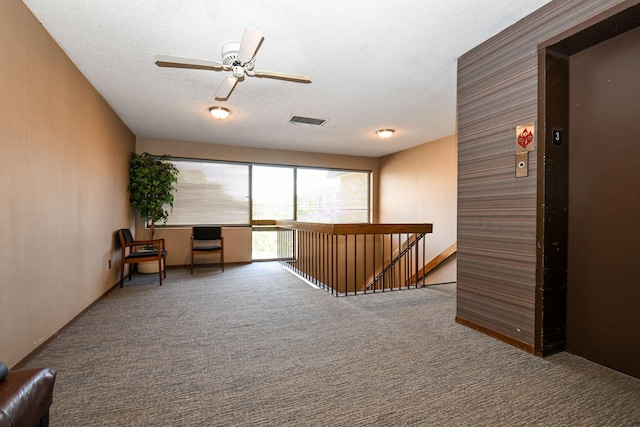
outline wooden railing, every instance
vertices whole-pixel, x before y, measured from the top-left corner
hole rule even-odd
[[[432,232],[432,224],[327,224],[290,221],[274,221],[278,231],[278,259],[285,266],[316,286],[320,287],[337,296],[384,291],[404,288],[424,286],[424,268],[427,264],[425,257],[425,235]]]

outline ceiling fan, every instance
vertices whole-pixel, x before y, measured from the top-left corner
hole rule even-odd
[[[222,47],[222,63],[212,60],[164,55],[155,56],[157,66],[162,67],[196,69],[220,71],[231,71],[232,75],[228,76],[216,90],[215,99],[226,100],[239,80],[243,80],[245,76],[270,78],[305,83],[311,83],[311,77],[307,75],[299,75],[280,72],[254,70],[255,55],[263,39],[263,31],[256,28],[246,28],[240,43],[236,42],[225,43]]]

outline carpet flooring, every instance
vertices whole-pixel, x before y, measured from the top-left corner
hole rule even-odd
[[[255,263],[246,265],[229,265],[222,274],[217,268],[197,269],[192,276],[187,270],[170,270],[162,287],[157,286],[157,275],[137,275],[121,289],[113,290],[27,363],[26,367],[47,366],[58,370],[51,415],[51,427],[85,426],[640,426],[640,380],[564,352],[543,360],[455,323],[455,284],[338,298],[308,285],[276,263]]]

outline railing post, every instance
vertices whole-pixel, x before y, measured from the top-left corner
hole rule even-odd
[[[357,253],[358,247],[357,234],[352,235],[354,239],[353,262],[353,290],[355,296],[357,293],[357,276],[358,266]]]
[[[411,236],[407,233],[407,244],[409,248],[409,250],[406,255],[407,259],[408,266],[406,270],[407,273],[407,277],[404,283],[406,288],[409,289],[409,288],[411,284],[411,275],[413,264],[413,259],[412,255],[414,250],[414,246],[412,241],[411,243]]]
[[[424,269],[426,265],[426,261],[425,244],[425,235],[421,235],[422,241],[422,267],[418,270],[421,272],[423,283],[424,285]]]
[[[364,293],[366,293],[367,277],[367,234],[363,234],[363,286],[362,288]]]
[[[336,290],[336,278],[338,265],[337,264],[337,247],[336,249],[337,241],[337,236],[333,235],[331,237],[331,260],[332,264],[331,273],[332,277],[331,278],[331,282],[332,296]]]
[[[372,249],[373,267],[373,273],[372,277],[373,277],[372,281],[373,287],[373,292],[375,292],[376,270],[375,265],[376,267],[377,262],[376,257],[376,253],[377,237],[374,233],[373,236],[373,245]]]
[[[421,235],[416,235],[415,250],[415,255],[414,259],[415,265],[415,288],[419,288],[418,287],[419,276],[418,278],[420,267],[419,269],[419,265],[420,257],[419,259],[420,251],[420,245],[419,247]]]
[[[344,282],[345,280],[344,286],[345,296],[348,296],[348,246],[347,235],[344,235]]]

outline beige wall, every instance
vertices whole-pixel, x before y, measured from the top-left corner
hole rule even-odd
[[[117,268],[115,261],[108,269],[108,260],[114,258],[114,229],[129,226],[131,219],[126,192],[128,176],[128,153],[134,149],[135,138],[19,0],[1,0],[0,5],[0,44],[3,50],[0,65],[0,140],[2,163],[0,170],[0,234],[4,243],[0,246],[0,359],[12,367],[59,330],[115,284]]]
[[[165,242],[167,250],[166,262],[168,266],[186,266],[190,264],[191,244],[191,227],[166,227],[156,226],[155,238],[165,238]],[[222,233],[224,237],[224,251],[225,263],[246,263],[251,262],[252,258],[251,248],[252,242],[251,227],[223,227]],[[219,254],[214,254],[198,254],[193,263],[219,263]],[[140,231],[148,232],[144,229],[144,225],[140,223],[137,228]],[[146,236],[141,235],[137,238],[145,238]],[[157,263],[155,269],[157,272]]]
[[[143,138],[137,138],[136,149],[138,153],[147,152],[159,155],[165,154],[176,157],[273,164],[368,170],[372,171],[373,188],[377,188],[378,166],[378,158],[309,153],[256,148],[238,147],[219,144]],[[190,261],[190,228],[167,228],[157,227],[156,232],[156,237],[165,237],[168,250],[167,257],[167,265],[187,265]],[[224,230],[225,242],[225,262],[251,262],[251,238],[250,227],[229,227]],[[377,209],[377,195],[372,193],[372,207],[375,220]],[[137,230],[143,230],[142,223],[138,222]]]
[[[381,223],[433,223],[433,233],[427,237],[427,262],[432,259],[456,241],[457,181],[457,136],[453,135],[442,139],[426,143],[420,146],[380,158],[379,167],[380,178],[379,187],[379,217]],[[456,280],[456,264],[454,256],[427,277],[427,283],[435,283],[452,282]]]

